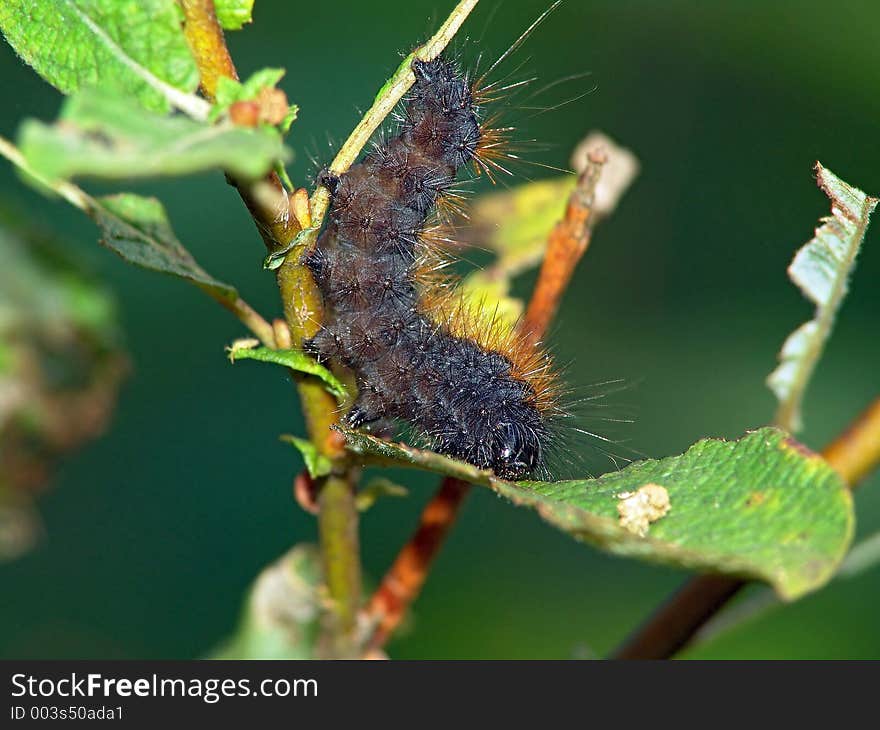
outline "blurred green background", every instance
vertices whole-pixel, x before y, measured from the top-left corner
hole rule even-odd
[[[551,344],[575,387],[621,377],[630,387],[610,397],[615,412],[635,419],[613,434],[649,457],[678,453],[703,435],[734,437],[771,419],[775,402],[763,383],[785,336],[810,315],[810,307],[785,277],[785,267],[829,206],[811,178],[815,159],[867,193],[880,194],[880,46],[877,42],[880,3],[800,0],[796,2],[568,0],[515,57],[546,82],[586,70],[592,76],[567,84],[547,105],[596,86],[583,100],[537,116],[518,114],[519,136],[548,143],[533,160],[565,167],[571,147],[590,129],[599,128],[637,152],[643,172],[613,218],[602,225],[565,301]],[[276,434],[302,430],[297,401],[282,369],[226,362],[222,347],[244,332],[213,302],[176,280],[132,268],[96,245],[96,229],[75,210],[26,189],[6,164],[0,164],[0,196],[56,232],[116,290],[134,366],[109,434],[64,461],[53,488],[40,502],[48,536],[34,552],[0,568],[0,655],[8,657],[191,657],[203,654],[234,628],[246,588],[259,570],[296,542],[315,539],[315,521],[293,504],[290,485],[299,457]],[[398,658],[561,658],[601,654],[612,647],[686,576],[681,573],[604,556],[556,532],[532,514],[476,490],[428,582],[407,632],[389,646]],[[269,65],[289,68],[281,85],[302,110],[289,141],[298,154],[290,173],[301,184],[315,174],[309,153],[326,163],[401,57],[434,29],[453,4],[430,0],[314,3],[300,15],[288,1],[257,0],[254,25],[228,37],[241,74]],[[688,654],[701,657],[880,657],[880,572],[873,570],[774,612]],[[818,449],[879,392],[880,222],[869,233],[839,324],[807,397],[804,442]],[[280,311],[272,275],[260,269],[263,246],[233,190],[217,175],[124,186],[163,199],[180,238],[211,273],[236,285],[266,315]],[[407,472],[408,499],[380,502],[361,521],[365,574],[377,581],[413,527],[436,479]],[[5,44],[0,47],[0,135],[12,136],[23,117],[54,118],[61,97],[23,66]],[[465,58],[498,54],[547,4],[530,0],[485,1],[466,26]],[[880,478],[874,476],[857,495],[860,536],[880,526]],[[588,467],[597,472],[612,467],[584,443]],[[550,174],[535,166],[524,171],[535,178]]]

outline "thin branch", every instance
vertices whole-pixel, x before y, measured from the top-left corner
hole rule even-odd
[[[408,55],[380,90],[371,106],[345,141],[330,164],[329,171],[337,175],[342,174],[354,163],[361,151],[385,119],[417,80],[411,68],[414,57],[428,62],[440,55],[458,31],[479,0],[461,0],[440,28],[429,41]],[[320,322],[320,297],[313,295],[314,284],[307,284],[312,279],[299,265],[298,256],[286,256],[278,271],[278,280],[293,315],[305,321]],[[330,190],[319,184],[309,200],[311,211],[311,227],[286,238],[277,240],[276,256],[290,254],[294,243],[303,250],[313,247],[330,203]],[[311,332],[299,332],[291,325],[295,335],[302,334],[303,338],[312,336],[318,327],[314,324]]]
[[[330,166],[329,170],[336,175],[345,171],[354,163],[361,151],[385,119],[416,81],[412,66],[413,60],[430,61],[440,55],[455,35],[467,17],[477,4],[478,0],[462,0],[453,10],[447,19],[431,39],[407,56],[380,90],[370,108],[365,114],[340,149]],[[313,216],[320,219],[323,214],[313,212]]]
[[[233,301],[216,295],[207,287],[201,288],[225,308],[234,314],[260,341],[265,346],[274,349],[278,347],[273,326],[266,320],[244,300],[238,294]]]
[[[88,214],[96,203],[87,193],[77,186],[67,181],[61,180],[49,180],[38,173],[29,165],[20,150],[7,139],[0,137],[0,154],[27,175],[41,185],[54,192],[67,202]]]
[[[336,641],[330,652],[339,657],[351,652],[357,610],[360,604],[360,567],[358,555],[357,512],[354,501],[355,474],[349,464],[343,441],[331,427],[338,421],[338,410],[334,401],[321,385],[303,380],[298,385],[309,437],[322,454],[334,460],[341,476],[332,476],[317,484],[321,549],[328,592],[333,601],[336,624],[325,633]],[[271,255],[284,258],[277,270],[277,279],[292,343],[297,346],[314,335],[322,319],[322,299],[307,269],[299,264],[299,255],[286,255],[313,245],[329,204],[329,191],[319,186],[310,199],[310,216],[296,215],[298,197],[290,197],[276,174],[272,174],[255,184],[230,178],[250,211]],[[374,103],[340,150],[330,167],[336,175],[348,169],[377,128],[415,81],[410,65],[414,55],[427,60],[437,56],[447,45],[478,1],[462,0],[435,36],[405,60],[379,93]],[[208,0],[180,0],[186,17],[185,32],[203,77],[202,92],[211,99],[218,74],[235,77],[235,70],[214,12],[213,3]],[[303,225],[303,217],[309,218],[309,228]]]
[[[238,75],[226,45],[224,36],[215,14],[213,0],[177,0],[184,13],[184,33],[200,73],[200,89],[207,99],[214,101],[218,79],[222,76],[238,80]],[[295,216],[291,215],[288,194],[277,174],[273,172],[260,181],[254,182],[229,178],[230,182],[235,186],[250,212],[267,247],[271,252],[277,245],[285,245],[294,239],[301,229]]]
[[[880,397],[877,397],[860,415],[854,422],[823,450],[823,456],[851,487],[855,488],[880,462]]]
[[[353,654],[355,620],[361,601],[361,575],[358,540],[358,517],[354,502],[355,473],[347,465],[345,452],[329,427],[335,422],[337,406],[332,396],[319,384],[296,378],[309,438],[322,454],[335,460],[338,474],[317,481],[318,524],[323,568],[331,609],[325,613],[321,647],[328,656],[345,657]],[[213,100],[218,78],[222,76],[238,79],[237,74],[215,14],[213,0],[179,0],[185,16],[184,31],[201,74],[201,88],[204,95]],[[298,218],[292,213],[289,195],[275,172],[255,183],[227,176],[240,194],[269,250],[290,244],[302,230]],[[300,346],[305,336],[311,313],[320,308],[320,296],[311,280],[304,275],[305,268],[298,266],[277,277],[292,345]],[[302,311],[288,306],[292,299],[307,302],[309,315],[303,318]],[[293,297],[288,288],[296,278],[298,295]]]
[[[703,575],[691,579],[669,599],[610,656],[615,659],[663,659],[670,658],[686,647],[702,627],[726,605],[748,582],[739,579],[721,576]],[[880,398],[878,398],[839,436],[821,454],[853,490],[880,462]]]
[[[423,510],[417,529],[401,550],[372,597],[366,610],[368,615],[375,625],[366,650],[368,652],[380,649],[400,624],[407,609],[419,594],[432,564],[456,518],[471,485],[453,478],[445,478],[437,492]]]
[[[590,150],[586,167],[579,177],[575,190],[571,193],[564,218],[556,224],[549,237],[539,277],[521,325],[522,331],[536,340],[540,340],[556,313],[562,296],[568,285],[577,264],[589,246],[594,222],[593,207],[596,188],[603,167],[608,161],[607,154],[601,148]]]
[[[4,138],[0,136],[0,154],[36,182],[60,196],[64,200],[93,218],[98,210],[105,216],[110,214],[99,202],[73,183],[63,180],[50,180],[42,176],[32,168],[17,147]],[[215,288],[194,283],[197,287],[232,313],[267,347],[275,347],[275,338],[272,326],[244,300],[239,295],[232,301]]]
[[[216,17],[213,0],[179,0],[185,19],[185,34],[198,66],[200,77],[200,87],[207,98],[214,99],[219,78],[224,77],[238,80],[238,76],[224,39],[222,28]]]

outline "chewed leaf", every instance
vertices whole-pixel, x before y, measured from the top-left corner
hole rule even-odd
[[[813,238],[798,251],[788,270],[789,277],[816,306],[815,317],[802,325],[786,339],[779,356],[780,364],[768,377],[767,383],[779,401],[775,423],[791,431],[801,428],[801,406],[805,390],[833,327],[836,314],[847,292],[848,280],[852,271],[872,213],[879,201],[846,184],[817,162],[816,169],[818,185],[832,201],[832,215],[823,219]]]
[[[296,371],[313,375],[321,379],[329,392],[335,396],[340,403],[344,402],[347,396],[346,388],[330,371],[303,351],[294,349],[272,349],[264,347],[237,347],[229,350],[230,360],[249,359],[281,365]]]
[[[224,30],[239,30],[246,24],[252,22],[252,16],[254,0],[214,0],[214,5],[217,18]]]
[[[98,199],[95,206],[89,212],[103,232],[101,243],[115,252],[128,262],[152,270],[170,274],[188,280],[201,288],[211,291],[230,301],[235,300],[237,293],[234,287],[215,279],[203,270],[174,234],[163,206],[158,200],[131,194],[119,194]]]
[[[199,114],[207,113],[208,104],[193,95],[200,81],[196,65],[181,29],[180,11],[174,0],[140,0],[136,2],[121,2],[117,0],[4,0],[0,5],[0,29],[21,58],[46,80],[64,93],[72,93],[86,87],[99,87],[114,95],[135,99],[145,108],[165,113],[173,106]]]
[[[211,126],[182,116],[159,116],[134,106],[127,100],[89,89],[70,98],[65,103],[58,123],[50,126],[35,120],[25,120],[20,135],[21,150],[31,167],[47,179],[65,179],[77,176],[92,176],[113,179],[167,175],[180,175],[213,169],[222,169],[244,177],[255,178],[272,169],[275,162],[287,156],[278,131],[270,127],[245,128],[226,123]]]
[[[507,191],[491,193],[478,197],[469,213],[470,223],[462,232],[468,242],[482,247],[487,246],[497,253],[497,261],[485,272],[496,280],[513,277],[541,262],[549,235],[555,224],[563,218],[569,198],[577,183],[577,174],[568,174],[554,178],[524,183]],[[585,170],[589,151],[601,150],[605,158],[601,175],[595,188],[592,209],[592,221],[609,217],[638,174],[639,164],[634,154],[600,132],[593,131],[576,146],[571,162],[574,171],[579,174]]]
[[[781,597],[790,601],[828,582],[842,559],[851,540],[854,522],[851,495],[836,472],[819,456],[806,450],[781,430],[766,426],[732,442],[710,439],[700,441],[679,456],[643,461],[598,478],[557,482],[508,482],[495,478],[492,473],[437,454],[386,442],[358,432],[344,431],[350,449],[380,463],[415,466],[486,486],[518,505],[534,508],[542,518],[578,539],[584,540],[612,553],[692,569],[757,579],[770,583]],[[632,524],[622,524],[620,503],[650,486],[663,500],[652,493],[647,505],[652,509],[635,531]]]
[[[308,473],[314,479],[329,475],[332,469],[332,462],[325,456],[319,453],[314,444],[307,440],[287,434],[283,434],[279,439],[296,447],[302,456]]]
[[[234,635],[230,637],[209,656],[214,659],[307,659],[318,658],[318,641],[322,611],[322,587],[323,577],[319,552],[315,546],[300,543],[262,571],[250,588],[239,625]]]

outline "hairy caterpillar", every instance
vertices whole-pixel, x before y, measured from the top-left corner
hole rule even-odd
[[[404,103],[397,136],[382,143],[340,177],[325,180],[333,195],[325,229],[304,259],[324,299],[325,315],[321,330],[305,346],[321,360],[341,363],[355,374],[359,394],[345,421],[353,428],[390,421],[404,421],[431,449],[469,462],[506,478],[520,478],[544,468],[552,422],[558,411],[550,358],[528,339],[464,301],[449,280],[440,277],[437,250],[441,235],[433,220],[438,208],[450,200],[458,171],[471,162],[489,171],[498,143],[498,131],[480,125],[481,105],[488,94],[472,85],[454,62],[442,56],[430,61],[412,61],[416,81]]]

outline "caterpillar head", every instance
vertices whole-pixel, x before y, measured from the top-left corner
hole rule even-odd
[[[534,472],[544,463],[544,444],[546,436],[541,428],[536,429],[521,423],[507,422],[496,425],[496,445],[490,467],[501,478],[514,480],[523,478]]]

